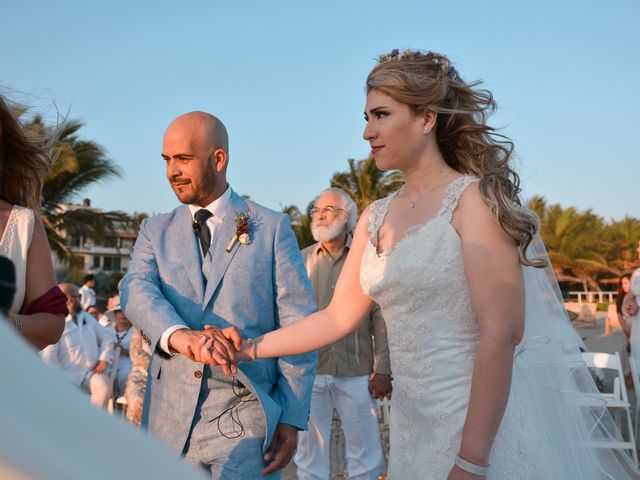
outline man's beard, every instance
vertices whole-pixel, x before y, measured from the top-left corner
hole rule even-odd
[[[313,237],[315,241],[320,242],[331,242],[345,233],[345,228],[346,222],[337,219],[329,224],[317,225],[312,222],[311,228],[311,232]]]

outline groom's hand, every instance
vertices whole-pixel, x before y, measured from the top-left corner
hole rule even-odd
[[[287,424],[281,423],[277,425],[273,439],[269,448],[265,454],[264,459],[269,464],[261,471],[262,475],[271,474],[285,467],[291,460],[297,445],[297,432],[296,428]]]
[[[237,372],[233,359],[234,351],[224,334],[219,330],[211,330],[196,331],[188,329],[179,329],[171,334],[168,341],[170,347],[195,362],[208,364],[212,366],[220,365],[226,375]]]

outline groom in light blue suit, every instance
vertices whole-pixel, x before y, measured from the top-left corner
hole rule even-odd
[[[213,478],[234,479],[279,478],[281,469],[289,462],[296,446],[298,430],[306,429],[316,362],[316,354],[310,354],[240,363],[234,375],[229,375],[234,343],[241,341],[233,327],[245,338],[253,338],[302,318],[315,310],[315,302],[297,244],[286,217],[238,196],[227,184],[228,138],[225,127],[216,117],[202,112],[192,112],[175,119],[164,134],[162,155],[166,163],[167,177],[178,199],[184,204],[169,213],[148,218],[142,225],[127,272],[120,285],[122,306],[127,316],[153,347],[143,421],[149,430],[190,461],[205,468]]]

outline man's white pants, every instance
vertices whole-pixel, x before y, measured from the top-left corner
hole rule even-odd
[[[309,425],[309,431],[299,433],[298,448],[293,461],[298,466],[298,480],[328,480],[330,475],[330,460],[329,455],[331,427],[334,407],[339,414],[345,438],[347,466],[350,479],[364,480],[377,479],[384,461],[382,451],[376,405],[368,390],[368,376],[344,377],[320,374],[316,376],[313,387]]]
[[[89,379],[85,380],[80,387],[90,394],[91,402],[94,405],[100,407],[106,407],[111,393],[111,387],[109,383],[107,375],[103,374],[92,374]]]

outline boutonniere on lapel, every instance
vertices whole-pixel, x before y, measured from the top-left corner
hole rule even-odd
[[[252,224],[251,219],[251,211],[244,212],[238,213],[237,212],[235,221],[236,223],[236,232],[226,248],[226,252],[229,253],[237,240],[241,245],[247,245],[251,243],[251,228]]]

